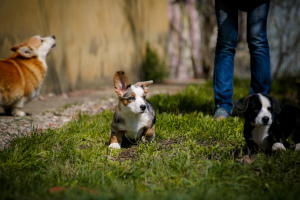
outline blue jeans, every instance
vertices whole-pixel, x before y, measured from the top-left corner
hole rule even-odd
[[[215,6],[218,28],[218,35],[215,53],[215,61],[213,82],[215,103],[215,110],[220,107],[224,108],[228,113],[232,114],[233,103],[232,99],[233,93],[233,84],[234,62],[235,49],[237,44],[238,28],[238,7],[228,1],[222,0],[215,0]],[[266,29],[269,6],[270,2],[269,1],[247,11],[247,40],[250,53],[251,80],[250,89],[250,94],[257,93],[269,94],[271,86],[270,58],[269,47]]]

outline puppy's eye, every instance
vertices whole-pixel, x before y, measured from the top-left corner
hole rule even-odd
[[[132,101],[136,99],[133,97],[129,97],[128,101],[129,100]]]
[[[272,107],[268,107],[268,109],[267,107],[268,111],[272,111]]]
[[[143,100],[147,99],[146,98],[146,96],[143,96]]]
[[[42,43],[46,40],[43,39],[41,39],[41,43]]]

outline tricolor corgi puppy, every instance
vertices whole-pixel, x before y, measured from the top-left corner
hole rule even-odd
[[[248,147],[251,152],[259,150],[268,151],[272,150],[274,151],[279,150],[286,151],[284,144],[287,138],[291,135],[293,135],[293,140],[295,144],[295,151],[300,151],[300,111],[297,107],[291,106],[280,106],[277,100],[270,96],[257,93],[240,99],[235,102],[235,107],[239,113],[243,113],[245,119],[244,130],[244,136]]]
[[[115,90],[118,96],[119,102],[112,121],[111,126],[110,144],[109,145],[110,148],[121,149],[122,137],[126,137],[133,140],[136,140],[144,136],[148,142],[152,142],[155,136],[155,110],[152,104],[146,99],[146,95],[148,91],[148,85],[153,83],[153,81],[139,82],[133,85],[131,85],[129,80],[124,71],[117,71],[115,74],[113,79]]]
[[[11,49],[15,53],[7,59],[0,60],[0,104],[8,115],[12,114],[12,115],[21,117],[27,115],[21,109],[26,101],[27,102],[31,100],[38,95],[44,78],[47,70],[46,57],[51,50],[55,47],[55,36],[50,36],[43,38],[39,36],[33,36],[28,39],[23,43],[13,47]]]

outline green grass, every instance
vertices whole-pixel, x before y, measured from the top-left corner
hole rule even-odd
[[[212,120],[212,93],[211,82],[202,86],[192,85],[185,90],[174,96],[163,95],[153,96],[150,100],[157,109],[156,138],[153,143],[142,143],[120,150],[112,150],[107,148],[107,142],[109,138],[110,125],[113,115],[109,110],[95,116],[80,115],[78,119],[72,121],[61,129],[55,130],[48,130],[40,134],[33,134],[29,137],[15,139],[10,148],[0,152],[0,199],[173,199],[298,199],[300,194],[300,154],[291,149],[270,155],[258,154],[255,158],[250,157],[251,162],[242,162],[240,158],[245,158],[245,143],[242,133],[244,120],[237,116],[218,122]],[[235,79],[235,99],[247,94],[247,81]],[[169,100],[173,102],[168,105]]]
[[[154,96],[150,99],[151,103],[155,106],[155,108],[162,112],[175,113],[188,113],[196,111],[200,111],[207,115],[213,115],[214,111],[213,85],[212,81],[208,81],[203,85],[191,84],[184,90],[174,95],[163,94]],[[234,85],[234,90],[233,99],[236,100],[245,96],[249,93],[248,89],[250,84],[249,81],[235,78],[233,83]],[[236,115],[235,111],[233,114]]]

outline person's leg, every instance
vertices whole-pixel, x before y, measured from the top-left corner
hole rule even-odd
[[[233,105],[232,100],[233,90],[233,86],[232,84],[233,80],[234,66],[234,62],[235,48],[237,44],[238,24],[238,9],[228,1],[220,0],[215,0],[215,8],[217,20],[218,28],[218,34],[216,47],[215,54],[214,73],[213,82],[214,89],[215,107],[215,111],[220,107],[225,109],[228,114],[231,114]]]
[[[270,61],[270,57],[269,46],[267,36],[267,21],[269,6],[270,2],[267,2],[255,8],[249,11],[248,10],[247,27],[247,38],[250,55],[251,77],[250,94],[257,93],[261,93],[269,95],[271,87],[271,80]]]

